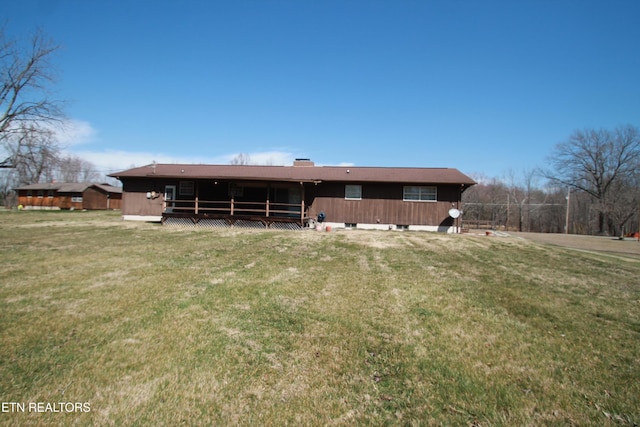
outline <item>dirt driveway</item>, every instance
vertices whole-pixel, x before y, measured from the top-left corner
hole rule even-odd
[[[624,254],[636,258],[640,258],[640,243],[638,239],[626,238],[623,240],[613,237],[574,235],[543,233],[510,232],[509,235],[526,239],[539,243],[557,245],[581,250],[601,252],[616,254]]]

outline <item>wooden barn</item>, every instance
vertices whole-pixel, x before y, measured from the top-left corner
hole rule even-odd
[[[298,229],[321,222],[323,226],[338,228],[399,229],[456,232],[459,228],[460,219],[451,217],[452,209],[460,209],[461,194],[476,182],[454,168],[403,168],[318,166],[306,159],[297,159],[292,166],[154,164],[127,170],[110,175],[123,183],[123,218],[127,220],[160,221],[164,224],[216,227],[236,226]]]
[[[22,186],[15,189],[18,196],[18,204],[27,209],[69,209],[92,210],[115,210],[121,208],[122,196],[122,189],[108,184],[90,183],[42,183]]]

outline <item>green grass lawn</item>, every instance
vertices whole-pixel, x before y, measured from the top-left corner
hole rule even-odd
[[[640,425],[640,260],[615,258],[531,243],[520,239],[415,232],[315,231],[188,230],[121,221],[118,212],[0,212],[0,424],[5,425],[337,425],[474,425]],[[83,411],[31,412],[28,404],[81,403]],[[25,404],[25,412],[10,408],[11,401]]]

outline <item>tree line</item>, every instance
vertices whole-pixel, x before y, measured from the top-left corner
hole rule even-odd
[[[548,167],[525,171],[519,176],[512,172],[502,179],[475,177],[479,184],[463,193],[464,218],[468,226],[480,225],[511,230],[539,232],[565,232],[579,234],[592,234],[620,236],[639,232],[640,202],[640,130],[631,124],[611,129],[591,129],[577,130],[564,141],[558,143],[550,154]]]

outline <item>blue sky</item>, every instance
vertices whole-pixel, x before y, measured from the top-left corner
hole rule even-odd
[[[468,174],[493,177],[543,166],[555,145],[577,129],[640,125],[640,0],[455,0],[425,1],[289,0],[184,1],[140,0],[2,0],[0,18],[10,36],[25,37],[39,27],[62,47],[55,59],[59,79],[54,88],[56,97],[69,101],[67,112],[73,125],[62,139],[69,151],[90,160],[104,173],[153,162],[227,163],[239,153],[247,153],[253,163],[290,164],[295,157],[310,158],[320,165],[423,167],[455,167]]]

